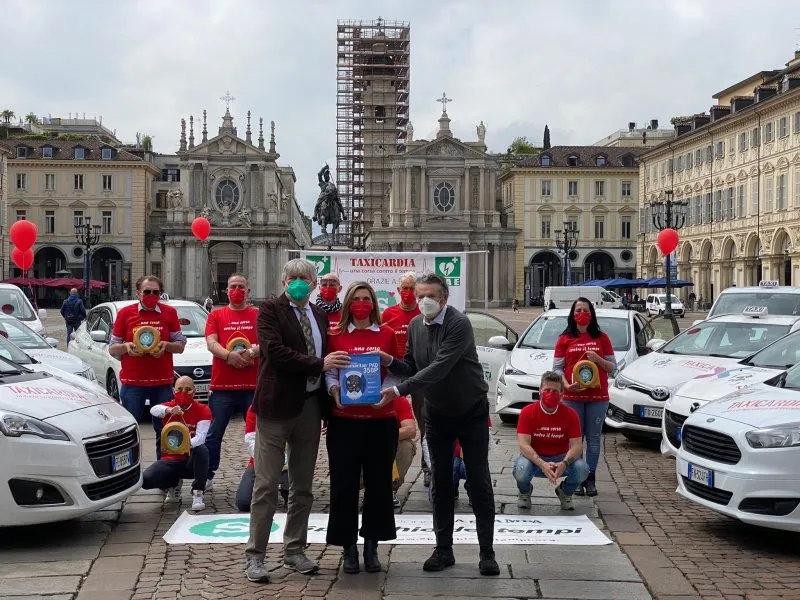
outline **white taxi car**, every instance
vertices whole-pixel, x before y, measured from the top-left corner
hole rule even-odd
[[[43,336],[45,335],[45,331],[43,323],[47,316],[47,311],[44,309],[34,310],[30,301],[23,291],[16,285],[4,283],[0,283],[0,310],[3,314],[12,316],[24,322],[30,328],[37,333]]]
[[[82,387],[49,373],[37,373],[8,360],[0,352],[0,507],[0,527],[37,524],[76,518],[121,501],[141,488],[140,439],[137,424],[128,412],[96,386],[85,383]]]
[[[800,328],[800,317],[771,316],[755,310],[754,314],[724,315],[699,322],[666,343],[661,340],[653,340],[649,343],[655,351],[637,361],[616,378],[610,389],[610,403],[606,420],[607,425],[619,428],[626,437],[660,439],[664,405],[677,388],[691,379],[712,377],[733,367],[743,358],[747,357],[793,330]]]
[[[483,368],[485,378],[489,387],[488,395],[490,402],[494,400],[499,375],[511,348],[516,344],[518,337],[517,332],[503,321],[485,312],[472,310],[465,312],[472,326],[479,360]]]
[[[800,315],[800,287],[780,286],[778,281],[770,280],[759,281],[759,286],[737,287],[730,287],[723,290],[716,299],[709,313],[707,318],[724,314],[740,314],[748,307],[757,306],[766,308],[770,315]]]
[[[674,456],[681,443],[681,427],[688,416],[706,403],[719,399],[739,390],[760,386],[778,377],[800,361],[800,331],[795,331],[772,343],[750,357],[738,362],[735,366],[709,377],[702,377],[690,380],[678,388],[675,392],[665,403],[662,430],[661,450],[663,454]]]
[[[110,396],[119,399],[121,362],[109,354],[108,348],[114,321],[119,310],[136,301],[119,301],[100,304],[90,310],[86,318],[68,342],[68,352],[82,359],[92,367],[97,378]],[[187,343],[183,353],[173,355],[175,377],[187,375],[195,381],[195,398],[201,401],[208,400],[211,374],[212,355],[207,349],[205,338],[205,330],[208,313],[199,305],[191,301],[169,300],[168,304],[177,310],[183,334],[187,337]]]
[[[496,394],[496,410],[502,422],[513,423],[523,408],[538,398],[540,378],[545,371],[552,369],[555,344],[566,327],[569,309],[552,309],[542,314],[528,327],[510,353],[498,379]],[[596,309],[599,326],[610,337],[620,371],[646,352],[645,343],[653,335],[650,326],[641,315],[635,312],[616,309]]]
[[[800,531],[800,365],[780,376],[779,386],[763,390],[760,386],[737,391],[722,399],[705,405],[689,416],[683,427],[682,444],[676,457],[677,493],[687,499],[749,524],[792,531]]]

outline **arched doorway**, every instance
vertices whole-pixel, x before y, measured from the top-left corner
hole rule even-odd
[[[529,274],[528,279],[530,288],[527,300],[529,305],[531,299],[540,299],[544,297],[544,291],[547,286],[561,285],[563,279],[562,274],[562,260],[555,252],[549,251],[540,251],[531,258],[529,268]]]
[[[790,238],[788,234],[785,230],[779,230],[775,236],[773,246],[775,259],[773,269],[771,269],[771,279],[775,279],[779,281],[781,286],[790,286],[792,278],[791,275],[791,257],[792,247]]]
[[[658,259],[659,253],[655,246],[651,246],[649,250],[643,270],[642,277],[646,279],[657,277],[658,267]]]
[[[713,301],[713,284],[711,275],[713,264],[712,258],[713,252],[713,247],[710,241],[706,240],[701,247],[699,271],[699,286],[696,286],[696,293],[699,301],[701,300],[705,303],[709,303]]]
[[[756,285],[763,279],[762,258],[763,253],[760,240],[757,234],[753,233],[748,239],[745,246],[745,258],[746,272],[745,285]]]
[[[584,261],[584,281],[593,280],[610,279],[615,277],[615,268],[613,258],[607,252],[601,251],[594,251],[587,256]]]
[[[727,238],[723,244],[722,254],[721,275],[721,290],[723,290],[736,285],[735,267],[735,263],[737,256],[737,251],[733,239]]]
[[[66,256],[60,249],[50,246],[46,246],[38,249],[35,254],[33,265],[33,276],[37,278],[55,278],[61,276],[56,273],[64,270],[66,266]]]
[[[109,286],[95,294],[105,299],[119,299],[123,298],[124,259],[122,255],[116,248],[105,246],[92,251],[91,256],[91,279],[106,282]]]
[[[226,292],[227,286],[227,280],[230,275],[237,272],[241,272],[243,268],[243,249],[239,244],[228,242],[220,242],[213,245],[210,249],[212,274],[215,280],[212,285],[217,295],[214,302],[227,303],[228,301]]]

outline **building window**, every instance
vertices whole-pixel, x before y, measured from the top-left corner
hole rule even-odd
[[[684,159],[683,155],[679,155],[677,159],[677,163],[676,170],[678,172],[682,172],[684,169]]]
[[[712,145],[708,145],[706,149],[706,159],[705,159],[707,163],[711,163],[712,162],[714,157],[713,153],[713,149]]]
[[[455,192],[453,186],[445,181],[437,185],[434,190],[434,205],[437,210],[444,213],[452,211],[455,206]]]
[[[574,197],[578,196],[578,181],[568,181],[568,196],[570,196]]]
[[[601,155],[602,156],[597,156],[595,160],[595,163],[597,167],[602,167],[606,166],[606,157]]]
[[[603,181],[595,181],[595,196],[597,197],[601,197],[605,196],[605,182]]]
[[[671,158],[666,161],[666,172],[668,175],[673,173],[674,171],[674,162],[673,158]]]
[[[720,159],[724,158],[725,154],[725,142],[723,141],[718,141],[716,144],[715,158]]]
[[[626,167],[631,168],[635,166],[634,159],[631,155],[626,155],[622,157],[622,163],[623,167]]]
[[[767,212],[773,212],[773,177],[771,176],[766,178],[766,182],[765,197],[766,195],[765,210]]]
[[[745,185],[740,183],[737,190],[737,199],[738,215],[743,218],[746,214],[746,208]]]
[[[794,186],[795,190],[794,199],[794,207],[800,207],[800,170],[794,170]]]
[[[542,180],[541,183],[541,195],[544,196],[551,196],[551,180]]]
[[[765,143],[769,143],[774,141],[774,122],[767,122],[764,126],[764,139]]]
[[[800,111],[799,111],[794,114],[794,124],[793,131],[795,134],[800,133]]]
[[[632,185],[630,181],[623,181],[621,184],[621,196],[626,198],[630,198],[631,196],[631,187]]]
[[[84,218],[84,214],[83,210],[73,210],[73,223],[75,228],[79,227],[83,225]]]
[[[732,187],[727,189],[727,194],[726,219],[735,219],[736,215],[735,211],[734,196],[734,188]]]
[[[568,166],[573,167],[578,167],[579,165],[579,161],[578,157],[574,155],[570,155],[568,158]]]
[[[25,173],[18,173],[16,176],[16,190],[25,190],[27,186],[26,187],[27,181],[27,177]]]
[[[162,278],[162,262],[152,262],[151,265],[150,273],[154,276],[160,279]]]
[[[541,238],[546,239],[550,239],[551,235],[551,216],[541,216]]]
[[[627,216],[621,218],[621,239],[631,240],[631,218]]]
[[[167,209],[167,191],[160,191],[156,193],[156,209]]]
[[[166,168],[162,170],[162,181],[171,182],[180,182],[180,169],[176,168]]]
[[[77,174],[75,175],[74,176],[74,189],[80,191],[84,190],[84,178],[82,174]]]
[[[112,233],[112,211],[102,211],[102,233],[108,235]]]
[[[714,206],[713,221],[721,221],[724,217],[723,210],[724,208],[722,198],[722,190],[717,190],[714,194]]]
[[[110,148],[102,148],[101,151],[101,159],[104,160],[111,160],[112,158],[112,149]]]
[[[110,175],[103,175],[102,178],[102,187],[103,191],[111,191],[112,189],[112,176]]]
[[[577,231],[577,220],[569,220],[565,221],[565,229],[569,229]]]
[[[783,116],[779,120],[779,137],[783,138],[788,136],[789,134],[788,117]]]
[[[738,146],[739,152],[744,152],[748,149],[747,142],[747,134],[748,133],[744,132],[740,134],[739,139],[739,144]]]
[[[704,156],[703,155],[703,150],[699,149],[695,151],[695,161],[698,166],[702,165],[703,163]]]
[[[385,106],[375,106],[375,113],[376,123],[384,123],[386,116],[386,111]]]
[[[240,194],[238,186],[231,179],[224,179],[218,184],[215,195],[216,203],[220,210],[227,209],[231,212],[235,211],[239,206],[240,202]]]
[[[702,224],[703,220],[702,215],[702,200],[701,196],[696,196],[694,199],[694,209],[693,222],[696,226]]]
[[[759,182],[756,180],[752,182],[751,192],[752,202],[752,210],[751,214],[757,214],[759,211]]]
[[[687,152],[685,160],[686,164],[686,168],[689,169],[693,168],[693,158],[694,156],[692,152]]]
[[[18,209],[17,208],[16,213],[15,221],[22,221],[27,219],[27,215],[26,210],[22,209]]]
[[[43,158],[53,158],[53,147],[49,146],[44,146],[42,149],[42,154]]]
[[[685,213],[685,220],[684,225],[687,227],[691,227],[692,225],[693,198],[686,199],[687,205]]]
[[[49,174],[45,174],[45,189],[48,191],[55,191],[55,174]]]
[[[783,210],[787,208],[786,203],[787,189],[787,185],[786,181],[787,177],[785,174],[780,174],[777,179],[776,193],[777,207],[778,210]]]
[[[594,222],[594,229],[595,239],[604,239],[604,217],[595,217]]]
[[[760,129],[757,127],[751,130],[750,139],[750,147],[758,147],[760,144]]]
[[[711,223],[712,217],[712,193],[707,193],[704,198],[703,211],[703,223],[706,224]]]
[[[85,149],[80,147],[74,149],[74,159],[78,160],[82,160],[85,159]]]
[[[28,154],[28,148],[24,146],[18,146],[16,149],[16,158],[26,158]]]
[[[546,154],[542,154],[540,158],[540,165],[543,167],[547,167],[551,166],[551,157]]]
[[[50,234],[55,233],[55,210],[45,210],[45,233]]]

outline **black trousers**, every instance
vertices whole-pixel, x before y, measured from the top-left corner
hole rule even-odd
[[[488,461],[489,441],[489,431],[488,426],[489,408],[488,402],[479,404],[465,414],[457,417],[438,414],[427,404],[426,409],[426,436],[431,463],[434,530],[438,547],[451,547],[453,543],[454,507],[453,466],[455,440],[459,441],[463,451],[469,493],[476,521],[477,537],[481,547],[489,547],[493,545],[495,510],[493,490]]]
[[[186,478],[193,478],[192,490],[205,491],[209,461],[209,452],[206,446],[203,444],[192,449],[189,458],[173,460],[163,458],[152,464],[146,469],[143,475],[143,489],[166,489],[176,486],[179,480]]]
[[[328,424],[327,436],[330,476],[330,510],[326,540],[329,545],[349,546],[357,543],[359,534],[366,540],[384,541],[396,539],[396,533],[393,503],[392,469],[398,443],[398,424],[395,417],[376,419],[352,419],[332,417]],[[359,487],[362,470],[364,483],[364,498],[361,530],[358,529],[359,497]]]
[[[255,482],[255,466],[247,466],[244,471],[237,490],[235,502],[238,510],[242,512],[250,512],[252,496]],[[283,470],[280,477],[279,490],[289,492],[288,470]]]
[[[420,435],[420,445],[425,438],[425,401],[424,392],[418,391],[411,394],[412,406],[413,413],[416,420]],[[421,459],[421,466],[423,471],[429,471],[429,467],[426,463],[424,453],[420,451]]]

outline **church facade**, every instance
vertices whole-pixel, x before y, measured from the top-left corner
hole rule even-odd
[[[516,230],[512,213],[503,211],[498,192],[499,163],[487,151],[485,140],[486,129],[482,122],[477,128],[478,140],[474,142],[463,142],[452,135],[446,109],[446,99],[435,140],[413,140],[413,128],[409,126],[406,151],[392,159],[392,178],[386,205],[388,216],[375,211],[367,230],[365,251],[468,252],[468,282],[467,307],[481,308],[487,298],[490,307],[510,306],[515,290]]]
[[[162,174],[154,186],[152,200],[148,208],[147,263],[149,272],[162,277],[166,293],[174,297],[200,301],[209,295],[217,301],[227,302],[224,292],[228,276],[236,271],[249,275],[252,299],[258,301],[280,293],[280,273],[289,251],[311,247],[310,219],[302,213],[295,196],[295,173],[291,167],[279,166],[275,138],[275,125],[272,121],[268,147],[264,144],[263,119],[259,119],[258,141],[253,141],[249,110],[245,136],[240,138],[228,107],[216,136],[208,138],[205,110],[200,142],[195,144],[194,119],[190,116],[188,141],[183,119],[178,153],[171,155],[155,155],[152,159]],[[201,215],[211,222],[211,235],[201,242],[191,233],[191,223]]]

